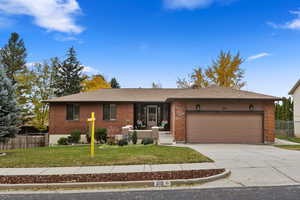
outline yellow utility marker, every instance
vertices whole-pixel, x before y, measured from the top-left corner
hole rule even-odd
[[[94,157],[95,152],[94,151],[94,146],[95,144],[94,139],[95,123],[95,119],[96,121],[94,114],[94,112],[91,113],[91,118],[88,119],[88,122],[91,122],[91,141],[90,152],[90,156],[93,157]]]

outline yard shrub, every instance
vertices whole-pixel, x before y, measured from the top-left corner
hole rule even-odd
[[[95,138],[98,142],[102,143],[106,143],[107,141],[107,129],[105,128],[97,128],[95,132]]]
[[[73,131],[71,132],[69,137],[68,138],[68,142],[71,143],[76,143],[74,144],[79,143],[81,136],[81,132],[78,130]]]
[[[116,145],[116,140],[113,138],[108,138],[107,140],[107,144],[110,145]]]
[[[133,144],[137,144],[137,139],[138,141],[137,135],[137,131],[134,131],[132,135],[132,142]]]
[[[120,146],[124,146],[128,145],[128,140],[126,139],[122,139],[118,141],[118,145]]]
[[[60,137],[62,138],[58,138],[60,139],[57,141],[59,145],[68,145],[68,138],[64,137]]]
[[[153,138],[148,137],[144,137],[146,138],[143,138],[141,144],[148,145],[149,144],[153,144],[154,142]]]

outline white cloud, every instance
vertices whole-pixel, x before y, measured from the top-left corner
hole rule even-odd
[[[259,53],[261,54],[254,55],[247,58],[248,61],[254,60],[265,57],[270,56],[272,55],[268,53]]]
[[[88,66],[84,66],[83,71],[84,72],[90,74],[96,74],[100,72],[96,69]]]
[[[296,15],[297,17],[291,21],[285,24],[284,27],[288,29],[291,29],[300,30],[300,11],[291,11],[291,13]]]
[[[274,28],[278,29],[280,29],[278,28],[283,29],[300,30],[300,12],[299,10],[297,11],[290,11],[290,13],[296,15],[296,16],[293,20],[289,21],[284,24],[277,24],[273,22],[267,22],[268,25]]]
[[[10,15],[22,15],[33,16],[35,24],[50,31],[55,31],[69,33],[81,33],[83,30],[83,28],[75,23],[75,15],[81,12],[80,7],[76,0],[0,0],[0,12]]]
[[[232,2],[236,0],[164,0],[165,7],[168,9],[190,9],[190,10],[198,8],[205,8],[215,3],[227,4]]]
[[[83,42],[82,40],[74,36],[70,35],[66,35],[56,34],[54,37],[55,40],[62,42],[74,41],[79,43],[80,44],[84,43]]]
[[[186,9],[190,9],[201,8],[209,6],[215,0],[164,0],[164,1],[166,8],[171,9],[182,9],[180,8]]]

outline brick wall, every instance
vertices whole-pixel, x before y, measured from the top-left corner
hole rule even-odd
[[[184,142],[186,139],[186,125],[185,127],[186,117],[185,113],[186,109],[186,103],[182,102],[173,102],[171,106],[171,130],[174,137],[177,142]]]
[[[67,134],[74,130],[80,130],[84,133],[87,129],[87,125],[86,121],[90,116],[91,112],[95,112],[95,119],[96,117],[95,126],[97,128],[108,128],[108,134],[121,134],[121,127],[129,124],[133,124],[133,104],[117,104],[117,119],[112,121],[103,120],[103,105],[100,103],[80,103],[80,119],[77,121],[72,121],[66,120],[66,103],[50,103],[49,122],[49,134]]]
[[[273,143],[275,139],[275,107],[273,102],[269,102],[264,104],[264,137],[265,143]]]

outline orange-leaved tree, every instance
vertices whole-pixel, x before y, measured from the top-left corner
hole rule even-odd
[[[96,90],[106,88],[111,88],[111,86],[109,82],[107,82],[103,75],[99,74],[98,75],[94,75],[82,81],[82,90],[80,91],[84,92]]]

